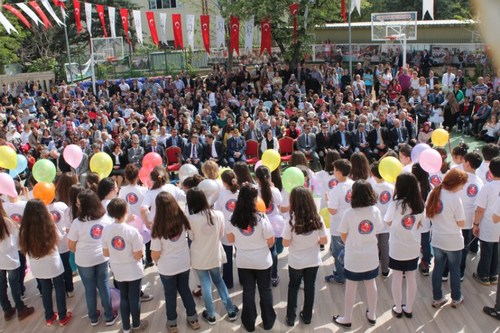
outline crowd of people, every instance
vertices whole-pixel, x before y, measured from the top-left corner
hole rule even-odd
[[[206,77],[190,77],[184,73],[171,77],[110,81],[100,85],[95,95],[82,84],[53,86],[48,93],[38,89],[36,84],[28,82],[21,91],[4,85],[0,94],[2,127],[0,145],[8,145],[27,157],[28,166],[16,179],[17,198],[3,194],[0,220],[0,284],[8,284],[16,307],[12,307],[5,288],[0,288],[0,299],[5,319],[26,318],[35,311],[24,303],[26,265],[30,267],[43,301],[46,324],[66,326],[73,316],[66,306],[66,297],[74,297],[73,273],[77,271],[83,284],[90,325],[99,325],[101,313],[96,304],[99,291],[106,326],[114,325],[118,315],[111,305],[110,270],[120,294],[120,312],[124,332],[145,330],[149,324],[140,318],[140,302],[152,299],[140,290],[144,270],[156,265],[164,289],[168,332],[177,332],[176,297],[181,296],[190,328],[200,328],[193,296],[202,296],[205,306],[202,317],[210,326],[217,323],[211,284],[215,284],[230,321],[237,321],[240,310],[232,301],[228,289],[234,288],[234,263],[243,289],[242,324],[247,331],[254,331],[258,313],[255,303],[256,285],[260,296],[260,311],[264,329],[271,329],[276,321],[271,288],[279,285],[278,256],[288,246],[288,285],[286,325],[296,325],[298,291],[304,283],[304,303],[298,317],[304,325],[312,322],[316,276],[322,263],[320,254],[329,239],[334,263],[332,274],[324,277],[327,282],[345,285],[345,312],[332,318],[337,325],[350,328],[358,281],[363,281],[367,295],[367,322],[376,325],[377,276],[392,277],[393,316],[411,318],[417,288],[416,271],[427,277],[432,272],[433,307],[439,308],[447,302],[440,283],[450,278],[452,307],[457,308],[465,301],[459,282],[464,279],[468,252],[480,252],[478,267],[471,277],[483,286],[498,285],[498,246],[500,235],[500,157],[498,141],[500,102],[500,75],[470,80],[450,66],[439,79],[431,69],[426,73],[387,64],[368,69],[358,63],[352,74],[340,65],[267,64],[249,71],[243,64],[231,72],[216,65]],[[435,148],[443,158],[440,173],[428,174],[412,156],[412,148],[419,143],[431,144],[431,133],[437,127],[486,141],[480,154],[463,142],[448,151],[441,147]],[[265,164],[255,169],[254,177],[249,168],[269,148],[283,154],[282,160],[302,170],[306,182],[288,193],[283,187],[280,167],[271,171]],[[49,206],[33,197],[34,178],[30,170],[38,159],[49,159],[57,166],[56,197]],[[394,185],[385,181],[379,171],[379,160],[389,155],[399,159],[404,166]],[[89,161],[95,153],[107,152],[114,163],[109,177],[101,178],[89,169]],[[139,175],[144,154],[157,152],[164,162],[149,173],[150,189]],[[61,153],[68,144],[78,144],[84,153],[80,166],[72,168]],[[205,178],[216,180],[221,189],[216,201],[212,203],[197,185]],[[179,180],[175,172],[183,164],[193,164],[200,174]],[[500,318],[499,292],[495,306],[482,309],[490,316]],[[200,288],[192,293],[188,286],[191,269]],[[53,310],[51,290],[55,289],[57,312]],[[145,239],[141,225],[151,232],[151,240]],[[328,222],[317,212],[327,208]],[[292,146],[285,156],[285,142]],[[257,209],[261,200],[265,208]],[[403,280],[407,286],[403,297]]]

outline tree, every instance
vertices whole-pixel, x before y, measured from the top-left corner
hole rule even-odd
[[[19,61],[18,51],[20,50],[23,40],[25,40],[29,34],[25,27],[20,25],[16,17],[10,13],[3,11],[3,13],[6,17],[13,25],[19,33],[11,32],[10,36],[2,27],[0,31],[0,74],[5,74],[5,66],[12,63]]]

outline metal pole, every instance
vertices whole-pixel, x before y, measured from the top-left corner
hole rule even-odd
[[[71,56],[70,47],[67,29],[66,20],[66,16],[63,7],[61,7],[61,13],[63,17],[64,28],[66,45],[67,50],[67,54],[69,66],[70,78],[70,83],[73,83],[73,79],[72,62]]]
[[[352,36],[351,17],[351,12],[352,14],[351,8],[352,4],[352,0],[349,1],[349,6],[348,11],[349,9],[348,22],[348,29],[349,49],[349,74],[351,77],[351,81],[352,79]]]
[[[403,39],[403,68],[406,68],[407,62],[407,41],[406,34],[402,34],[401,38]]]
[[[92,86],[94,95],[97,96],[96,87],[96,77],[95,72],[94,55],[93,42],[91,37],[90,41],[91,47],[91,61],[92,79]]]

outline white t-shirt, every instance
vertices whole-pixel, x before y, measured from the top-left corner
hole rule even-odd
[[[376,183],[372,185],[373,191],[377,194],[378,198],[376,206],[381,211],[381,216],[385,216],[386,213],[393,198],[394,189],[394,185],[385,181],[381,183],[374,182]],[[384,223],[384,228],[379,233],[385,233],[389,232],[389,226]]]
[[[190,270],[190,253],[185,230],[177,236],[171,239],[157,238],[152,238],[151,245],[151,251],[156,251],[161,252],[159,259],[157,262],[158,270],[159,274],[167,276],[171,276]]]
[[[464,239],[460,228],[456,222],[465,220],[465,214],[462,202],[458,194],[442,189],[438,205],[438,211],[436,215],[431,218],[432,228],[432,234],[431,245],[446,251],[453,251],[462,250],[464,247]]]
[[[411,162],[408,164],[403,166],[402,172],[405,173],[412,173],[413,162],[412,164]]]
[[[327,207],[327,202],[326,197],[327,193],[331,190],[336,186],[338,182],[333,174],[329,174],[328,172],[324,171],[319,171],[315,176],[315,184],[319,185],[314,189],[316,194],[321,197],[320,209]]]
[[[429,177],[429,183],[430,183],[432,187],[436,187],[442,183],[443,178],[443,174],[440,172],[439,172],[435,174],[430,174]]]
[[[185,201],[186,196],[184,192],[179,188],[171,184],[166,184],[161,187],[157,189],[147,191],[141,204],[141,207],[145,207],[150,209],[148,216],[149,222],[154,222],[154,218],[156,213],[156,206],[155,199],[158,194],[164,191],[169,193],[178,201]],[[181,207],[183,205],[178,205]]]
[[[142,186],[136,185],[128,185],[121,187],[118,197],[125,200],[128,205],[128,209],[129,213],[137,216],[141,216],[140,214],[140,210],[144,197],[148,190],[147,188]]]
[[[406,207],[406,211],[403,213],[400,199],[397,201],[391,201],[384,218],[384,223],[391,223],[390,227],[389,248],[389,256],[396,260],[402,261],[411,260],[419,257],[421,238],[421,232],[419,226],[423,221],[425,215],[425,211],[419,214],[412,214],[411,207]]]
[[[238,190],[233,194],[230,190],[223,188],[220,194],[218,199],[214,205],[215,210],[221,211],[223,213],[225,221],[225,229],[227,229],[234,211],[238,196],[239,192]],[[227,241],[226,234],[222,239],[222,244],[229,246],[233,245]]]
[[[492,181],[493,179],[493,177],[489,169],[489,166],[490,162],[484,161],[483,161],[480,166],[476,171],[476,174],[480,177],[484,184],[486,184]]]
[[[133,253],[139,251],[143,250],[144,246],[142,237],[137,229],[124,223],[113,223],[113,224],[106,226],[102,232],[102,248],[109,250],[109,260],[115,279],[120,282],[127,281],[134,281],[142,278],[144,274],[144,270],[141,260],[137,260],[133,257]]]
[[[213,225],[210,225],[208,221],[208,216],[203,213],[200,213],[187,216],[190,223],[191,228],[188,232],[189,237],[192,241],[190,248],[191,256],[191,266],[193,269],[206,270],[221,266],[223,255],[226,257],[220,242],[223,236],[225,235],[224,230],[225,219],[223,214],[219,211],[211,210],[212,221]]]
[[[20,200],[16,202],[12,202],[6,201],[3,204],[4,209],[7,215],[11,220],[19,225],[21,222],[27,201]]]
[[[483,186],[483,181],[474,173],[468,173],[468,180],[463,189],[457,193],[461,199],[464,207],[465,217],[465,225],[463,229],[471,229],[475,212],[476,206],[476,199],[479,192]]]
[[[266,214],[272,226],[275,233],[275,237],[281,237],[282,232],[284,225],[284,221],[283,217],[280,213],[279,208],[282,203],[282,196],[280,191],[276,187],[271,187],[272,199],[269,205],[266,210]],[[261,194],[261,190],[259,187],[259,197]]]
[[[257,224],[244,230],[231,225],[227,231],[227,233],[231,233],[235,236],[235,241],[234,245],[237,249],[236,264],[237,268],[264,270],[272,266],[272,257],[267,242],[268,239],[275,235],[269,220],[265,214],[257,213]]]
[[[351,208],[351,204],[352,188],[353,182],[350,178],[345,180],[347,181],[338,183],[329,191],[328,198],[328,209],[336,209],[337,213],[334,215],[330,215],[330,231],[331,235],[336,236],[340,236],[338,229],[340,222],[345,211]]]
[[[480,223],[479,230],[479,238],[481,241],[492,242],[498,242],[500,235],[500,223],[493,223],[493,215],[495,211],[495,204],[500,195],[500,180],[494,180],[491,182],[485,184],[479,193],[476,199],[476,203],[477,207],[480,207],[485,209],[483,217]]]
[[[38,279],[50,279],[58,276],[62,274],[64,270],[63,264],[59,253],[56,247],[51,253],[41,258],[34,258],[28,255],[30,266],[31,271],[34,277]]]
[[[83,222],[79,219],[74,220],[67,235],[68,240],[76,241],[75,261],[78,266],[85,267],[91,267],[107,261],[108,259],[102,255],[102,241],[101,239],[104,228],[112,223],[106,213],[104,216],[96,220],[91,220]]]
[[[322,225],[321,229],[302,234],[296,234],[296,232],[292,230],[290,223],[286,223],[282,235],[284,239],[290,240],[288,260],[289,266],[295,269],[304,269],[304,268],[320,266],[322,262],[320,253],[320,249],[318,244],[319,238],[327,236],[327,231],[322,219],[321,220]],[[292,224],[296,223],[292,218]]]
[[[6,237],[0,241],[0,270],[12,270],[17,268],[20,266],[20,262],[18,250],[18,230],[16,226],[10,221],[6,220],[7,227],[8,227],[10,235]]]
[[[371,271],[377,268],[379,264],[377,233],[383,229],[382,218],[379,209],[375,206],[370,206],[356,209],[350,208],[344,213],[337,231],[339,233],[348,233],[345,245],[344,268],[350,271],[358,273]]]
[[[65,253],[69,251],[66,235],[70,225],[66,225],[67,221],[64,217],[65,212],[69,207],[63,202],[54,202],[48,206],[49,211],[56,226],[61,236],[59,241],[58,246],[59,253]]]

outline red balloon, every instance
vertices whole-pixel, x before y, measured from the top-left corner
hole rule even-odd
[[[147,170],[150,171],[155,167],[157,166],[161,166],[163,161],[162,160],[161,156],[157,153],[153,152],[150,152],[143,157],[142,164],[142,168]]]
[[[139,172],[139,178],[143,184],[147,186],[149,190],[150,187],[151,189],[152,184],[151,177],[150,179],[150,174],[151,170],[149,170],[144,167],[142,167]]]

